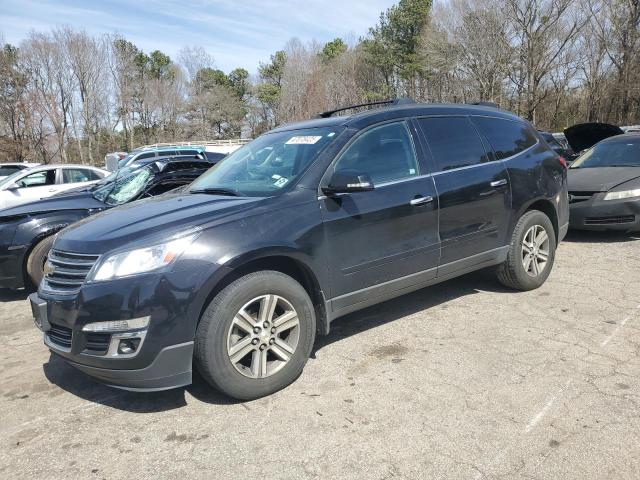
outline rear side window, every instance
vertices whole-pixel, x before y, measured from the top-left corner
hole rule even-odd
[[[151,153],[147,153],[141,154],[136,157],[136,161],[148,158],[154,157],[156,156],[155,152],[149,152]]]
[[[352,169],[370,175],[374,185],[406,178],[418,175],[418,168],[409,131],[403,122],[384,125],[370,129],[358,137],[339,159],[335,167],[335,171]]]
[[[188,149],[183,149],[176,152],[180,155],[192,155],[196,156],[195,155],[200,152],[198,150]]]
[[[418,120],[422,130],[427,139],[432,154],[435,160],[438,172],[479,164],[488,161],[487,152],[476,130],[467,117],[431,117],[429,118],[422,118]]]
[[[63,172],[63,183],[71,183],[86,182],[92,180],[92,171],[88,169],[72,168],[67,168],[62,170]]]
[[[474,117],[473,120],[481,133],[488,141],[495,153],[497,159],[502,159],[510,157],[519,153],[536,144],[537,138],[529,126],[521,122],[513,121],[504,119],[484,117]]]

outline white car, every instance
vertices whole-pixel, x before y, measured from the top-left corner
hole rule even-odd
[[[70,165],[49,165],[37,166],[17,172],[5,178],[0,180],[0,209],[42,199],[70,189],[94,183],[109,175],[108,171],[95,167],[83,165]]]
[[[0,179],[5,178],[17,172],[39,165],[38,163],[14,162],[16,163],[0,163]]]

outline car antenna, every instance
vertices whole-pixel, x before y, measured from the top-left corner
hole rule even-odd
[[[341,112],[347,110],[370,106],[386,105],[393,106],[409,104],[416,104],[415,100],[409,97],[403,97],[399,98],[380,101],[370,102],[343,107],[336,109],[319,113],[316,118],[327,118],[332,117],[336,113]]]

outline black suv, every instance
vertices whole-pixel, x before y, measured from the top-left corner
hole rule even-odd
[[[496,266],[498,278],[507,286],[523,290],[538,288],[550,274],[557,244],[565,235],[568,223],[566,170],[557,156],[526,121],[506,112],[485,106],[408,104],[394,105],[348,116],[331,116],[277,128],[230,155],[182,191],[118,207],[68,227],[57,236],[39,292],[30,297],[36,323],[44,332],[44,343],[73,366],[110,385],[133,390],[164,390],[192,382],[192,362],[209,384],[235,398],[248,399],[270,394],[298,378],[312,349],[316,333],[328,334],[332,320],[345,314],[483,267]]]

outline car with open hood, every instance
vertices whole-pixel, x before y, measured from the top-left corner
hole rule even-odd
[[[94,185],[86,186],[46,199],[14,207],[0,211],[0,287],[15,288],[39,284],[44,274],[44,269],[55,234],[67,226],[96,213],[143,198],[159,195],[168,191],[190,183],[212,166],[211,162],[192,156],[183,157],[164,157],[141,160],[129,167],[125,167]]]
[[[571,166],[568,171],[568,176],[570,207],[570,225],[571,229],[640,231],[640,133],[626,133],[610,136],[588,148]]]
[[[276,128],[232,153],[184,189],[118,207],[73,224],[56,236],[38,292],[29,296],[36,325],[43,331],[45,346],[78,369],[114,387],[145,391],[162,390],[191,384],[193,368],[197,368],[207,382],[229,396],[242,399],[258,398],[283,388],[299,377],[311,352],[316,334],[328,334],[333,320],[348,313],[481,268],[494,267],[500,281],[511,288],[528,291],[543,284],[552,270],[557,245],[569,225],[565,166],[529,123],[506,111],[486,106],[419,104],[406,100],[348,107],[355,108],[379,107],[351,115],[335,116],[344,108],[321,114],[319,118]]]

